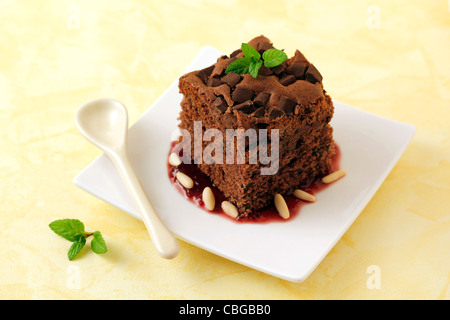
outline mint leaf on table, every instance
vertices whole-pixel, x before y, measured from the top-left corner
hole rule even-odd
[[[107,252],[107,249],[106,244],[103,238],[101,233],[99,231],[95,231],[93,234],[93,239],[91,242],[91,247],[94,252],[98,254],[102,254]]]
[[[287,59],[287,56],[285,52],[277,49],[269,49],[265,51],[262,56],[259,52],[247,43],[242,43],[241,48],[242,52],[244,56],[230,63],[225,72],[227,75],[230,71],[239,74],[250,74],[253,78],[257,78],[259,70],[264,62],[264,66],[269,68],[276,67]]]
[[[56,220],[50,223],[49,227],[57,234],[72,242],[77,240],[77,236],[83,233],[85,230],[84,224],[80,221],[75,219],[63,219],[61,220]]]
[[[279,65],[287,59],[287,56],[285,52],[277,49],[269,49],[264,52],[262,57],[263,57],[265,67],[271,68]]]
[[[77,254],[79,253],[84,246],[86,242],[86,238],[84,237],[79,237],[78,240],[74,241],[70,248],[69,249],[68,254],[68,258],[70,261],[74,259]]]
[[[68,252],[68,256],[69,260],[73,260],[85,245],[87,237],[93,236],[93,240],[91,242],[91,246],[92,250],[96,253],[106,253],[107,249],[106,244],[103,237],[99,231],[91,232],[86,232],[85,229],[84,224],[80,221],[76,219],[63,219],[59,220],[55,220],[49,224],[50,229],[60,236],[72,242],[73,242]]]

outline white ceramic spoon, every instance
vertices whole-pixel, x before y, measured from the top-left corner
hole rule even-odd
[[[168,259],[174,258],[179,253],[179,245],[176,239],[164,224],[155,211],[135,174],[128,157],[127,148],[128,114],[125,106],[116,100],[108,99],[98,99],[87,103],[78,110],[76,117],[76,123],[81,133],[91,142],[102,150],[112,161],[116,166],[132,197],[133,198],[148,231],[155,246],[161,256]]]

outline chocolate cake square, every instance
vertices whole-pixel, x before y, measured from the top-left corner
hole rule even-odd
[[[192,152],[189,157],[238,210],[240,216],[247,216],[271,204],[276,194],[287,195],[296,189],[309,184],[315,179],[328,174],[331,170],[332,158],[334,154],[333,130],[329,123],[332,118],[334,109],[332,101],[323,88],[322,77],[318,70],[297,49],[293,56],[274,68],[262,66],[256,78],[249,74],[239,74],[225,71],[234,60],[244,57],[243,51],[237,49],[229,56],[221,56],[216,63],[204,69],[191,72],[182,76],[179,80],[179,89],[183,97],[181,104],[180,121],[179,127],[191,136],[190,143],[193,150],[200,148],[200,152]],[[274,47],[270,40],[263,36],[258,36],[247,43],[261,54]],[[212,156],[205,162],[205,153]]]

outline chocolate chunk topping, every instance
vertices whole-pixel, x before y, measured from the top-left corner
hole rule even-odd
[[[296,77],[293,75],[288,75],[284,77],[279,80],[279,82],[285,86],[287,86],[295,82],[296,81]]]
[[[265,114],[265,109],[264,107],[260,107],[260,108],[256,110],[256,111],[252,113],[252,116],[256,118],[260,118],[264,116]]]
[[[308,67],[308,63],[306,62],[297,62],[299,63],[294,63],[287,68],[286,71],[287,73],[295,76],[297,80],[298,79],[304,79],[305,75],[305,73]]]
[[[230,72],[222,78],[221,81],[227,84],[232,88],[236,86],[236,84],[240,82],[242,78],[240,75],[232,72]]]
[[[287,114],[292,114],[294,111],[295,106],[297,105],[296,101],[293,100],[285,96],[281,96],[278,103],[278,107],[282,110]]]
[[[238,59],[235,55],[234,57],[230,57],[228,61],[229,62],[228,65],[232,63],[233,62]]]
[[[272,120],[273,120],[283,115],[284,113],[283,111],[276,107],[275,107],[271,108],[271,109],[269,113],[269,119]]]
[[[264,76],[268,76],[273,75],[273,71],[269,68],[268,68],[263,65],[259,68],[258,74]]]
[[[220,113],[224,113],[227,109],[227,105],[225,101],[222,97],[217,97],[213,102],[211,105],[211,107],[216,109],[220,111]]]
[[[222,81],[218,78],[212,77],[207,80],[206,85],[209,87],[216,87],[222,84]]]
[[[271,68],[274,74],[278,76],[283,72],[284,72],[286,68],[286,64],[284,61],[283,63],[275,67]]]
[[[255,106],[254,108],[253,102],[248,100],[249,101],[246,101],[237,105],[233,106],[233,110],[236,110],[246,114],[249,114],[255,111]]]
[[[205,68],[201,70],[197,73],[197,76],[204,82],[206,81],[211,74],[215,66],[213,64],[212,66]]]
[[[243,51],[240,49],[238,49],[236,50],[232,53],[231,53],[230,57],[232,58],[236,56]]]
[[[317,100],[326,97],[326,93],[321,85],[322,77],[317,69],[303,55],[300,51],[296,50],[295,55],[274,68],[269,68],[262,65],[258,71],[258,75],[256,79],[247,74],[241,75],[235,72],[224,73],[228,66],[234,61],[243,56],[242,49],[237,49],[229,56],[224,55],[217,59],[217,62],[204,69],[191,72],[180,78],[179,88],[184,94],[190,91],[191,86],[198,90],[200,95],[204,95],[209,103],[209,111],[229,123],[242,125],[241,121],[250,121],[245,116],[253,118],[252,124],[260,126],[260,122],[279,122],[281,116],[302,121],[306,118]],[[261,36],[247,43],[262,54],[273,47],[272,43]]]
[[[268,42],[264,42],[266,41],[258,43],[257,47],[257,51],[261,53],[269,49],[273,48],[273,45]]]
[[[269,99],[270,95],[270,94],[266,92],[262,92],[258,94],[253,101],[254,105],[258,108],[265,107]]]
[[[236,87],[232,95],[232,100],[236,102],[241,103],[252,99],[254,95],[254,92],[248,89],[241,87]]]
[[[306,80],[314,84],[314,83],[318,82],[322,82],[322,76],[318,70],[311,64],[308,68],[306,72]]]

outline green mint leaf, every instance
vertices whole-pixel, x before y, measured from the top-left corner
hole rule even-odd
[[[287,56],[285,52],[277,49],[268,49],[263,53],[262,57],[264,61],[264,65],[269,68],[275,67],[279,65],[287,59]]]
[[[240,58],[232,62],[227,68],[225,72],[227,75],[229,72],[233,72],[239,74],[244,74],[249,73],[249,67],[251,60],[250,58],[242,57],[244,58]]]
[[[264,62],[261,59],[261,54],[253,47],[246,43],[242,43],[241,48],[244,57],[241,58],[234,61],[229,65],[225,71],[226,75],[227,73],[232,72],[239,74],[250,74],[253,78],[257,78],[259,70],[263,63],[267,67],[274,67],[280,64],[287,59],[287,55],[283,51],[276,49],[270,49],[265,51],[262,56]]]
[[[84,236],[80,236],[76,241],[74,241],[70,248],[68,252],[68,258],[71,262],[75,257],[81,250],[84,246],[86,242],[86,238]]]
[[[49,224],[49,227],[57,234],[72,242],[73,242],[68,252],[68,256],[69,260],[73,260],[85,245],[86,244],[86,240],[89,236],[93,236],[93,240],[91,242],[91,247],[94,252],[99,254],[107,252],[106,244],[100,232],[99,231],[91,232],[86,232],[85,229],[84,224],[80,221],[76,219],[62,219],[60,220],[56,220]]]
[[[63,219],[59,220],[56,220],[49,224],[49,227],[57,234],[72,242],[77,240],[81,234],[85,233],[84,225],[82,222],[76,219]]]
[[[253,78],[257,78],[258,72],[263,63],[263,61],[262,60],[259,60],[255,61],[251,61],[249,67],[249,73]]]
[[[99,231],[95,231],[93,234],[93,239],[91,242],[91,247],[94,252],[98,254],[102,254],[107,252],[107,247],[105,242],[100,232]]]
[[[261,56],[259,52],[247,43],[242,43],[241,48],[244,57],[249,58],[254,58],[258,60],[262,57]]]

